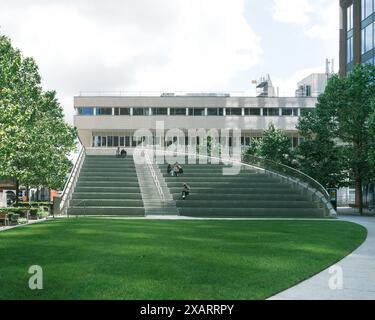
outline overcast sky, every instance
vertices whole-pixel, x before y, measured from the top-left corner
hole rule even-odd
[[[68,120],[72,122],[73,106],[73,96],[82,91],[216,91],[253,91],[251,81],[269,72],[275,85],[279,86],[282,95],[294,95],[295,86],[298,81],[312,72],[325,72],[325,58],[334,58],[338,66],[339,9],[337,0],[121,0],[0,0],[0,33],[10,37],[16,47],[20,48],[25,55],[34,57],[39,65],[45,88],[57,90]]]

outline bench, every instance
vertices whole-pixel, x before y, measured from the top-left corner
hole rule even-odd
[[[1,221],[4,226],[9,226],[9,219],[7,214],[2,212],[0,212],[0,223]]]

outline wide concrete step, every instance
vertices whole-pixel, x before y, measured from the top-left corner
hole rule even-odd
[[[100,165],[86,164],[82,166],[82,169],[86,169],[99,170],[109,168],[113,168],[119,170],[123,168],[134,168],[134,165],[132,164],[125,164],[121,163],[117,164],[118,163],[107,163]]]
[[[137,187],[138,185],[138,181],[115,181],[109,180],[97,181],[93,183],[92,181],[88,181],[88,182],[79,180],[77,184],[78,187],[93,186],[93,185],[96,187]]]
[[[311,208],[203,208],[195,208],[187,207],[185,208],[179,208],[180,215],[184,216],[199,217],[221,217],[234,218],[238,217],[241,218],[245,217],[278,218],[297,218],[295,217],[304,218],[323,218],[323,210],[316,208],[317,209]]]
[[[97,199],[95,200],[104,199],[104,200],[111,199],[133,199],[142,200],[142,197],[140,193],[115,193],[111,192],[105,193],[101,192],[89,193],[80,193],[77,192],[73,193],[72,199]]]
[[[109,177],[111,178],[104,176],[86,176],[80,177],[79,181],[82,182],[92,182],[99,181],[97,182],[104,181],[123,182],[137,182],[138,180],[138,179],[135,175],[129,176],[131,175],[124,177]]]
[[[199,182],[191,183],[189,184],[187,180],[181,180],[183,181],[168,182],[168,186],[171,188],[180,187],[184,182],[188,183],[192,190],[196,188],[210,188],[215,190],[228,188],[232,189],[245,188],[255,188],[262,189],[266,188],[281,189],[290,189],[293,187],[288,184],[283,184],[272,182],[273,181],[268,182],[264,182],[249,181],[233,183],[229,182],[219,182],[213,181]]]
[[[245,200],[243,199],[250,200],[276,200],[299,201],[308,201],[307,197],[303,195],[295,193],[269,193],[267,192],[262,194],[258,193],[236,194],[218,194],[212,195],[217,198],[223,200]],[[190,193],[189,200],[207,200],[211,194],[201,193]],[[173,197],[176,201],[181,199],[181,192],[173,193]]]
[[[114,175],[119,174],[130,173],[134,172],[135,175],[135,168],[131,168],[125,167],[121,169],[119,169],[108,167],[110,168],[105,168],[98,170],[90,168],[91,169],[82,169],[81,172],[83,174],[91,174],[89,175],[101,174],[105,173],[106,174],[112,174]]]
[[[233,187],[235,186],[227,187],[220,187],[222,188],[214,187],[195,187],[191,189],[191,194],[211,194],[219,196],[223,194],[249,194],[268,193],[272,194],[272,193],[297,194],[299,193],[292,188],[279,185],[281,186],[276,186],[260,188],[255,186],[251,187]],[[181,193],[182,189],[182,184],[177,187],[171,187],[170,190],[173,194]]]
[[[75,192],[82,193],[87,193],[85,192],[92,193],[140,193],[140,189],[139,186],[133,187],[108,187],[88,186],[78,186],[75,188]]]
[[[142,200],[134,199],[73,199],[70,204],[74,207],[127,207],[143,207],[143,202]]]
[[[79,215],[83,216],[88,215],[94,215],[119,216],[144,216],[145,212],[144,208],[138,207],[131,208],[129,207],[124,208],[118,207],[84,207],[86,208],[78,207],[70,207],[68,210],[68,214],[71,215]]]
[[[305,201],[274,200],[263,201],[259,200],[217,200],[194,200],[189,197],[185,200],[177,200],[177,207],[188,207],[209,208],[217,207],[224,208],[281,208],[315,208],[317,207],[313,202]]]
[[[280,180],[276,178],[272,179],[273,178],[257,177],[259,176],[254,177],[232,176],[210,176],[194,177],[190,177],[182,175],[177,177],[168,177],[164,179],[168,184],[181,181],[189,183],[196,183],[198,184],[202,182],[210,182],[238,184],[251,182],[254,183],[274,183],[279,184]]]

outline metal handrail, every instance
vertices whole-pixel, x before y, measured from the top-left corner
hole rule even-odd
[[[264,159],[257,157],[253,157],[252,161],[248,159],[239,161],[228,158],[223,158],[215,157],[194,153],[169,151],[157,149],[157,151],[162,151],[165,155],[166,153],[174,155],[178,154],[188,156],[205,158],[210,159],[214,159],[219,161],[223,163],[228,162],[233,164],[242,165],[265,171],[282,177],[290,180],[296,183],[301,187],[311,192],[312,190],[312,196],[316,196],[322,204],[326,206],[328,210],[333,210],[328,192],[320,183],[311,177],[304,173],[296,169],[289,167],[285,165],[274,162],[270,160]],[[321,195],[317,194],[320,192]]]
[[[162,202],[165,202],[165,196],[160,184],[160,182],[152,165],[151,159],[150,158],[148,154],[148,150],[144,149],[146,162],[151,173],[151,175],[155,184]]]
[[[64,187],[63,192],[61,197],[60,208],[60,213],[62,214],[66,214],[68,209],[73,191],[80,171],[85,158],[85,148],[82,143],[81,145],[80,152],[76,162],[75,163],[72,170],[71,171],[68,179]]]
[[[282,175],[286,175],[290,178],[294,178],[300,185],[304,184],[314,190],[315,190],[314,194],[317,194],[319,191],[327,201],[330,201],[330,197],[328,191],[317,181],[311,177],[304,173],[294,168],[288,166],[268,159],[252,156],[246,155],[242,160],[244,163],[258,166],[264,168],[265,170],[273,172]]]

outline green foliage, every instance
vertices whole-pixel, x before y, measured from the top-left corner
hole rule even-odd
[[[67,157],[75,148],[76,130],[65,123],[62,108],[56,98],[56,93],[52,91],[43,92],[41,85],[41,79],[37,65],[32,58],[24,58],[18,50],[13,48],[9,39],[0,35],[0,176],[5,176],[13,178],[25,185],[38,187],[43,186],[56,189],[61,188],[71,164]]]
[[[286,165],[292,165],[293,159],[293,152],[290,139],[282,130],[278,129],[272,124],[264,131],[263,138],[259,140],[253,140],[250,147],[246,151],[245,156],[255,156],[270,160],[279,163]]]
[[[374,178],[375,174],[374,150],[375,132],[373,128],[375,107],[374,101],[375,97],[375,67],[370,65],[359,65],[354,67],[351,73],[346,77],[340,78],[337,74],[329,79],[325,92],[319,97],[315,113],[301,116],[298,128],[307,141],[299,149],[299,161],[302,169],[326,185],[333,185],[338,186],[347,184],[356,185],[356,203],[362,212],[362,184]]]

